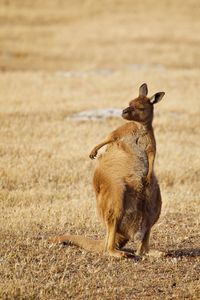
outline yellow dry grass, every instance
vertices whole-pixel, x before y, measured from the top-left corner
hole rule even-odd
[[[7,299],[199,299],[200,245],[199,233],[200,195],[199,191],[200,177],[199,135],[200,131],[200,99],[199,95],[200,75],[200,36],[199,1],[157,1],[153,0],[97,1],[27,0],[11,1],[0,1],[0,137],[0,254],[0,298]],[[137,95],[139,84],[147,82],[151,93],[165,91],[166,97],[156,106],[154,123],[157,145],[156,172],[160,181],[163,200],[162,214],[152,233],[151,247],[168,253],[167,257],[155,260],[134,261],[130,260],[119,261],[84,251],[75,247],[51,246],[45,240],[51,235],[64,232],[79,233],[98,238],[105,235],[96,215],[94,196],[91,183],[94,162],[88,158],[91,148],[110,132],[125,121],[118,119],[78,122],[66,119],[70,114],[87,109],[109,107],[124,108],[132,97]]]

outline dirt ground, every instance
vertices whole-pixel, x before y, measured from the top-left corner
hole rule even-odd
[[[200,239],[199,235],[200,221],[200,154],[200,98],[199,94],[200,78],[200,6],[198,0],[183,1],[162,0],[86,1],[42,0],[0,0],[0,243],[0,299],[157,299],[200,299]],[[167,94],[155,108],[154,128],[157,141],[156,173],[160,183],[163,201],[162,213],[152,232],[151,248],[166,252],[166,257],[154,259],[146,258],[139,261],[131,259],[119,260],[87,252],[74,246],[53,246],[47,242],[48,237],[65,232],[81,234],[98,239],[106,235],[96,213],[94,192],[92,186],[92,175],[95,162],[88,158],[91,149],[111,131],[125,122],[120,118],[111,118],[93,121],[78,121],[67,118],[74,113],[90,109],[114,108],[123,109],[132,98],[138,95],[138,87],[144,82],[148,83],[150,94],[163,90]],[[134,243],[130,242],[127,247],[134,249]]]

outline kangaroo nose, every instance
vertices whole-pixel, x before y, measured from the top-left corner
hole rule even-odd
[[[131,107],[127,107],[127,108],[123,110],[122,114],[125,114],[131,112],[133,109]]]

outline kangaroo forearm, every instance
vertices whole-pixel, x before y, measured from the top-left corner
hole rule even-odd
[[[123,125],[109,134],[103,141],[95,146],[91,152],[89,156],[92,159],[96,157],[98,150],[104,146],[113,142],[119,139],[125,135],[131,132],[132,132],[136,131],[137,127],[134,123],[127,123]]]
[[[105,138],[105,140],[104,140],[100,143],[95,146],[94,149],[96,149],[96,151],[97,151],[104,146],[115,141],[116,140],[116,136],[112,133],[110,135]]]
[[[89,156],[92,159],[94,159],[96,156],[99,149],[104,146],[115,141],[115,139],[116,139],[114,134],[111,133],[105,140],[94,147]]]
[[[104,146],[108,144],[113,142],[114,140],[114,138],[113,137],[109,137],[107,138],[103,141],[94,147],[95,150],[97,151]]]
[[[154,164],[155,157],[155,153],[151,151],[152,152],[148,152],[147,154],[148,158],[148,169],[147,180],[148,180],[150,181],[152,176]]]

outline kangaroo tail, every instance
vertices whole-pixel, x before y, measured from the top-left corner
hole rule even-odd
[[[68,242],[72,244],[80,247],[88,251],[93,252],[103,252],[104,248],[104,245],[105,241],[103,240],[95,240],[85,237],[81,235],[63,235],[61,236],[57,236],[49,239],[50,242],[53,243],[59,244]]]

